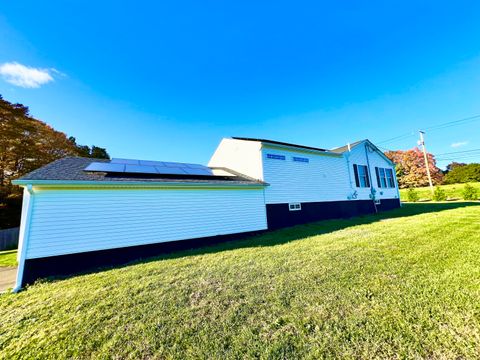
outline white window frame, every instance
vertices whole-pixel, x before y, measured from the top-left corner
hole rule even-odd
[[[287,204],[289,205],[289,211],[300,211],[301,209],[301,203],[291,203]]]

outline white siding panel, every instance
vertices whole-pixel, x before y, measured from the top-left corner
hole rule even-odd
[[[344,158],[321,155],[314,153],[295,151],[263,147],[262,152],[263,161],[264,181],[270,184],[265,190],[266,204],[298,202],[309,202],[336,201],[347,200],[348,196],[352,193],[349,182],[348,169]],[[268,154],[279,155],[285,156],[285,160],[272,159],[267,157]],[[308,158],[309,162],[299,162],[293,161],[293,156],[297,157]]]
[[[223,138],[210,160],[207,166],[214,167],[225,167],[231,169],[258,180],[263,180],[262,172],[261,143],[257,142]]]
[[[398,188],[379,188],[377,184],[377,180],[375,171],[375,167],[388,168],[392,169],[395,176],[395,168],[381,155],[377,152],[368,150],[368,158],[370,165],[370,179],[372,184],[376,191],[376,199],[385,199],[398,198]],[[362,165],[367,165],[367,154],[365,150],[365,144],[360,144],[352,149],[351,153],[345,153],[349,160],[349,165],[351,169],[350,174],[353,186],[355,187],[355,181],[353,169],[353,164]],[[369,199],[371,191],[370,188],[355,188],[359,194],[358,199],[362,200]]]
[[[36,190],[30,226],[27,254],[26,258],[34,258],[163,242],[267,229],[263,189],[252,189],[164,189],[46,190]]]

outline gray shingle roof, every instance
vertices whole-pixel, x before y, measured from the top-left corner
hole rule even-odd
[[[28,183],[28,180],[35,181],[52,181],[91,182],[120,182],[159,183],[186,183],[244,185],[250,185],[254,184],[261,185],[266,185],[264,182],[250,178],[227,169],[223,169],[235,175],[233,176],[200,176],[178,175],[156,175],[150,176],[143,174],[133,175],[135,174],[115,173],[89,172],[83,171],[91,162],[109,162],[109,160],[77,157],[67,157],[55,161],[29,173],[17,180],[19,184]]]

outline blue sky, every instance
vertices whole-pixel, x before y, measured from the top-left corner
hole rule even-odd
[[[387,148],[407,149],[416,145],[417,129],[480,114],[480,4],[476,1],[382,1],[360,2],[204,1],[121,2],[97,1],[6,1],[0,10],[0,64],[9,64],[0,80],[0,92],[6,100],[27,104],[34,116],[77,138],[80,143],[106,147],[112,156],[120,157],[206,163],[222,137],[235,136],[260,137],[328,148],[365,138],[378,142],[401,135],[408,134],[396,141],[379,144]],[[470,121],[457,126],[426,132],[427,147],[434,155],[480,148],[480,121]],[[27,69],[33,83],[12,76],[26,69],[11,63],[39,69],[40,74]],[[449,155],[463,161],[480,161],[478,157],[461,155]]]

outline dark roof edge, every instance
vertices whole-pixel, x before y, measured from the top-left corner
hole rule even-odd
[[[313,150],[318,151],[325,152],[329,152],[331,151],[326,149],[320,148],[307,146],[289,143],[271,140],[265,139],[256,138],[240,137],[232,137],[232,139],[248,141],[252,141],[264,143],[269,144],[285,146],[303,149]]]

